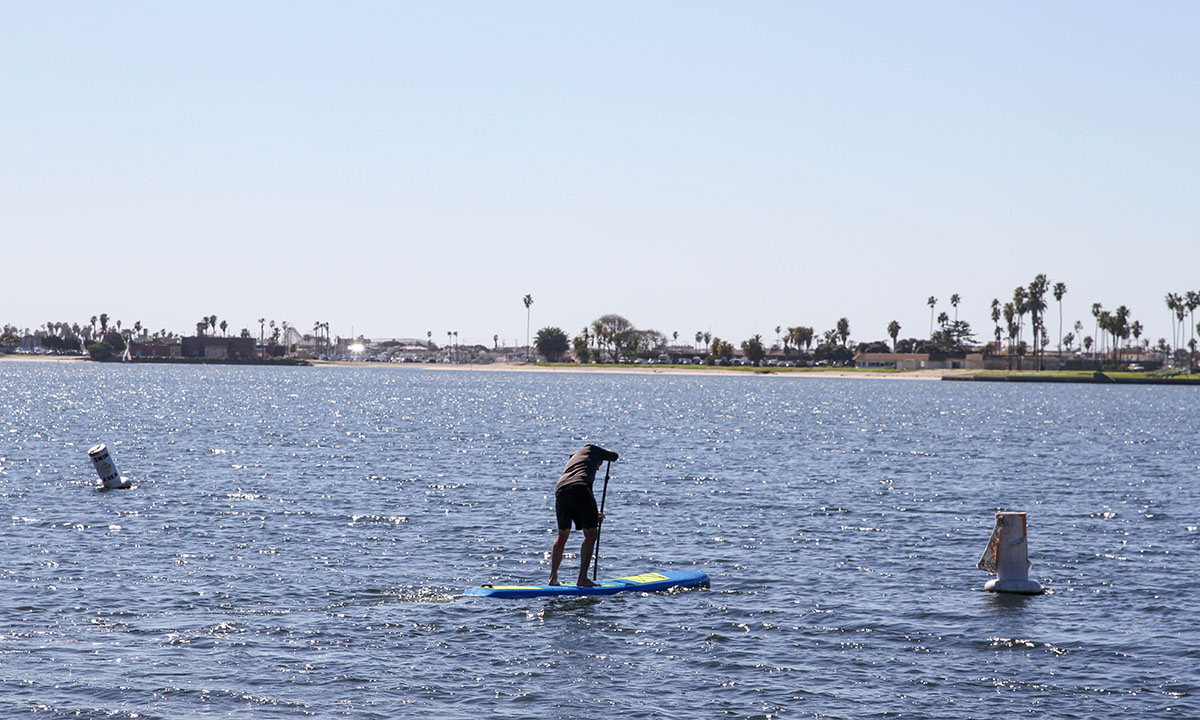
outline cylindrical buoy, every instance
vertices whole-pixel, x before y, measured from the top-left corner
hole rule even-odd
[[[1027,594],[1039,594],[1043,592],[1042,584],[1028,577],[1028,572],[1032,565],[1028,559],[1026,514],[1021,512],[1000,512],[995,514],[995,525],[988,544],[977,566],[998,576],[985,584],[985,591]]]
[[[88,454],[105,489],[121,489],[130,487],[130,482],[119,474],[105,444],[101,443],[96,445],[89,449]]]

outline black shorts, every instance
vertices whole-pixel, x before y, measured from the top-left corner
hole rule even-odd
[[[590,487],[582,483],[567,486],[556,494],[556,513],[559,530],[569,530],[573,521],[576,529],[583,530],[597,527],[599,523],[599,514],[594,496]]]

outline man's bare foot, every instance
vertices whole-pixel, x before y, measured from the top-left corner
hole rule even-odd
[[[599,583],[594,582],[587,578],[581,578],[577,583],[577,587],[594,587],[599,586]]]
[[[547,584],[550,586],[557,586],[561,583],[555,578],[551,578]]]

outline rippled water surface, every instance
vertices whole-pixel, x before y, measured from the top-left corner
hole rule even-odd
[[[905,381],[441,371],[407,368],[235,368],[0,362],[0,496],[5,512],[0,590],[0,717],[658,718],[1200,716],[1200,572],[1196,568],[1200,520],[1200,392],[1198,388],[972,384]],[[712,587],[643,596],[505,601],[460,596],[464,587],[491,582],[545,582],[553,530],[552,488],[568,453],[587,440],[616,449],[602,538],[602,576],[671,568],[704,569]],[[998,510],[1028,511],[1032,574],[1051,591],[1035,598],[983,593],[988,575],[975,568]],[[134,490],[99,493],[86,449],[104,441]]]

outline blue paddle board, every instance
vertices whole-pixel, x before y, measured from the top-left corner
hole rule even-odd
[[[505,598],[529,598],[536,597],[609,595],[621,592],[654,592],[676,587],[689,587],[708,586],[710,577],[704,572],[688,570],[675,570],[663,572],[649,572],[631,576],[602,580],[599,585],[592,587],[583,587],[575,585],[516,585],[471,587],[465,590],[465,595]]]

